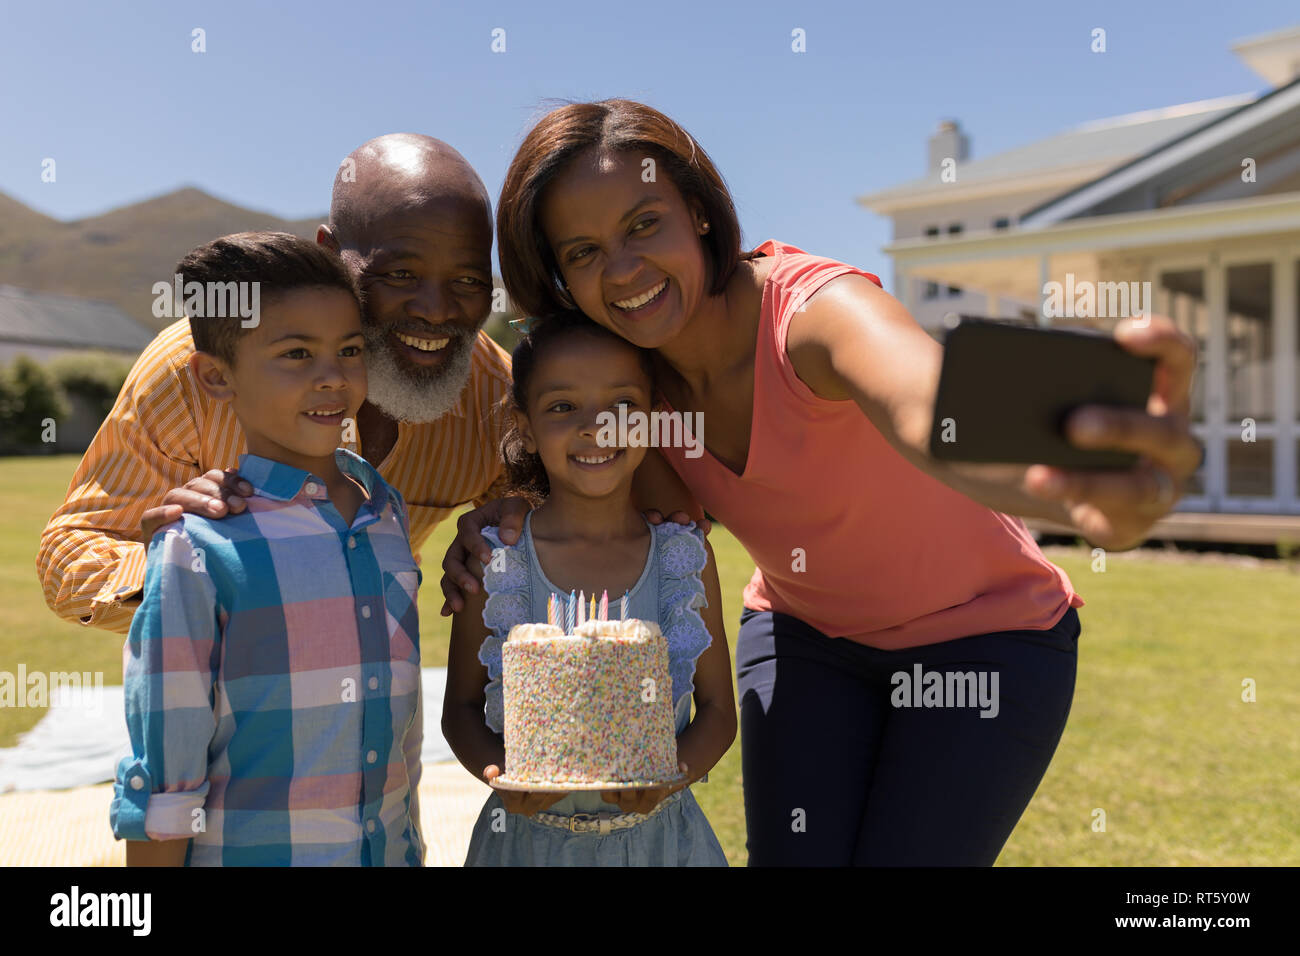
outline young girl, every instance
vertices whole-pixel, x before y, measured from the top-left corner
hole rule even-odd
[[[659,789],[572,793],[496,791],[486,801],[471,839],[466,865],[727,865],[722,849],[686,784],[702,778],[734,741],[737,722],[716,571],[709,565],[703,537],[695,525],[649,524],[632,504],[632,475],[647,453],[644,447],[602,447],[596,443],[601,411],[649,414],[654,401],[651,356],[577,313],[563,313],[542,320],[513,351],[514,426],[502,444],[507,471],[515,490],[541,504],[530,513],[518,544],[504,548],[493,527],[483,532],[499,558],[482,570],[486,594],[470,595],[464,610],[454,615],[442,725],[447,740],[465,768],[490,783],[504,768],[501,647],[513,625],[546,621],[548,595],[609,593],[611,608],[627,592],[627,617],[658,622],[668,642],[679,761],[687,781]],[[608,824],[574,831],[574,819]],[[696,715],[689,719],[693,692]]]

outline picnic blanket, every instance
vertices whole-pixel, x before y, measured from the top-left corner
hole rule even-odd
[[[125,722],[123,686],[88,688],[59,687],[52,690],[49,711],[34,728],[22,736],[14,748],[0,749],[0,793],[36,790],[60,790],[112,781],[118,761],[131,751]],[[427,765],[456,760],[442,734],[440,724],[446,677],[446,668],[423,668],[422,672],[424,737],[421,759]]]
[[[56,791],[23,791],[0,795],[0,868],[16,866],[122,866],[125,862],[125,842],[114,839],[109,823],[109,806],[113,795],[111,783]],[[457,764],[425,765],[420,785],[421,830],[427,847],[425,866],[461,866],[464,862],[473,827],[490,789]]]

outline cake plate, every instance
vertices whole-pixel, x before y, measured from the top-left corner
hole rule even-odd
[[[504,776],[498,776],[488,783],[491,788],[508,791],[560,792],[597,791],[616,791],[650,789],[672,786],[688,779],[686,774],[680,773],[672,777],[632,783],[620,782],[590,783],[563,783],[536,781],[522,781]]]

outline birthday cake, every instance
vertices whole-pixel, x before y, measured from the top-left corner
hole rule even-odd
[[[629,620],[587,620],[567,636],[561,627],[547,624],[524,624],[513,627],[501,651],[504,712],[505,768],[500,783],[517,786],[533,784],[574,789],[624,788],[659,784],[679,777],[667,644],[656,622]]]

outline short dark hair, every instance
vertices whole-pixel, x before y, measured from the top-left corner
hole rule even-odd
[[[593,148],[604,152],[633,153],[653,157],[686,201],[698,201],[711,228],[701,238],[709,265],[710,294],[721,294],[740,260],[753,258],[741,250],[741,232],[733,200],[719,171],[699,144],[673,119],[647,105],[622,98],[595,102],[571,103],[548,112],[524,138],[506,174],[497,210],[498,247],[502,280],[510,297],[524,315],[541,315],[575,306],[564,289],[560,271],[540,226],[540,197],[547,186],[578,154]]]
[[[579,310],[564,310],[534,321],[512,353],[512,406],[518,411],[527,413],[528,388],[535,369],[541,356],[552,351],[557,345],[577,335],[585,335],[599,339],[606,338],[634,351],[649,382],[651,395],[654,401],[656,381],[653,352],[634,345],[615,333],[597,324]],[[512,419],[501,442],[501,454],[509,490],[537,504],[550,494],[549,478],[539,455],[525,450],[522,436]]]
[[[338,255],[315,242],[288,233],[263,231],[228,235],[199,246],[180,260],[175,269],[185,283],[198,282],[210,289],[209,283],[258,283],[259,307],[296,290],[312,288],[335,288],[348,293],[360,305],[360,294],[356,279]],[[237,317],[222,318],[190,315],[189,321],[195,349],[218,357],[233,365],[237,340],[249,331]]]

